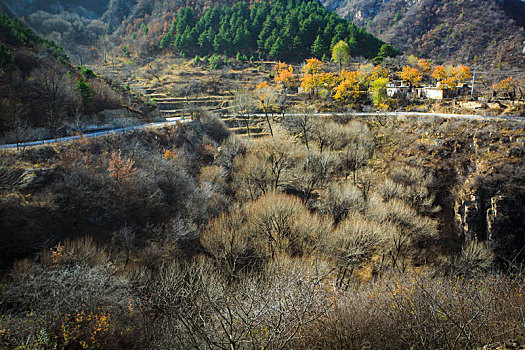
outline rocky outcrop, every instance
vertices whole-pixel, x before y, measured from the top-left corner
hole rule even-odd
[[[476,240],[481,241],[487,241],[492,248],[502,256],[513,258],[520,253],[520,261],[525,255],[522,250],[525,246],[525,192],[520,183],[510,184],[500,184],[496,187],[494,183],[483,183],[478,176],[475,181],[473,177],[464,185],[455,203],[456,222],[460,233],[466,241]]]
[[[54,168],[39,168],[35,169],[28,169],[19,177],[18,182],[18,187],[20,190],[33,191],[48,186],[52,181]]]
[[[334,11],[399,49],[419,56],[421,55],[434,59],[478,65],[495,68],[499,61],[515,67],[525,65],[522,53],[525,36],[525,2],[517,0],[360,0],[321,0],[324,6]]]

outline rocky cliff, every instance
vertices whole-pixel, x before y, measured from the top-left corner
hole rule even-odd
[[[498,255],[511,260],[518,257],[521,261],[524,257],[523,247],[525,247],[525,189],[523,182],[522,174],[518,175],[516,168],[512,173],[503,174],[501,169],[493,169],[490,174],[475,173],[470,176],[461,189],[455,204],[455,214],[459,232],[465,240],[487,241]]]
[[[522,67],[525,63],[523,52],[524,48],[525,2],[517,0],[354,0],[322,0],[323,5],[365,28],[373,34],[399,48],[414,54],[444,61],[454,61],[462,63],[476,63],[486,67],[498,67],[500,62],[505,65]]]

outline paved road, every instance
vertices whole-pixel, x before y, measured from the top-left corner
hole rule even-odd
[[[142,129],[150,127],[156,127],[158,128],[173,125],[179,122],[186,122],[190,120],[180,117],[178,118],[167,118],[167,121],[149,123],[138,125],[133,126],[121,127],[99,131],[87,132],[81,135],[79,135],[43,140],[36,141],[24,142],[18,144],[8,144],[0,145],[0,149],[13,149],[42,145],[58,143],[62,143],[83,138],[92,138],[99,137],[110,134],[119,134],[139,129]]]
[[[359,112],[357,113],[314,113],[313,116],[351,116],[360,117],[381,116],[392,117],[396,116],[419,117],[438,117],[452,119],[483,120],[483,119],[498,120],[514,120],[525,121],[525,117],[505,116],[483,116],[475,115],[453,114],[432,113],[410,112]],[[118,134],[140,129],[151,127],[162,127],[172,125],[178,122],[186,122],[190,120],[178,116],[177,118],[167,118],[167,120],[162,122],[156,122],[133,126],[123,127],[101,131],[90,132],[81,135],[44,140],[20,143],[18,147],[29,147],[33,146],[66,142],[82,138],[91,138],[103,136],[109,134]],[[0,149],[18,149],[16,144],[0,145]],[[257,116],[264,117],[264,114],[252,114],[251,116]],[[299,116],[305,114],[298,113],[294,114],[286,114]]]
[[[310,115],[315,116],[351,116],[360,117],[381,116],[392,117],[397,116],[420,117],[435,117],[460,119],[479,120],[487,119],[496,120],[516,120],[525,121],[525,117],[509,116],[484,116],[478,115],[456,114],[430,113],[418,112],[353,112],[349,113],[314,113]],[[291,113],[285,115],[300,116],[305,114],[303,113],[296,113],[290,114]],[[257,116],[264,117],[266,114],[251,114],[251,116]]]

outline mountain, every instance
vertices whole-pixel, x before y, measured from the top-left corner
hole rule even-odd
[[[518,0],[361,0],[322,0],[323,5],[398,48],[414,54],[443,61],[455,61],[459,63],[476,63],[487,68],[496,67],[500,64],[521,67],[525,65],[524,51],[525,2]]]
[[[11,7],[11,9],[20,16],[26,16],[38,11],[42,11],[53,14],[59,14],[65,11],[78,14],[84,17],[95,19],[99,17],[107,10],[110,0],[91,0],[87,2],[83,0],[24,0],[8,1],[8,0],[4,2]]]
[[[330,56],[330,49],[338,40],[345,40],[350,44],[353,55],[372,58],[378,55],[384,43],[364,30],[328,11],[316,0],[241,1],[231,0],[181,0],[171,1],[149,0],[96,0],[89,2],[74,0],[24,0],[14,3],[4,0],[0,0],[10,7],[16,15],[25,20],[35,31],[61,45],[78,62],[89,62],[100,58],[99,54],[112,50],[142,58],[154,56],[159,53],[161,48],[170,48],[183,55],[201,55],[222,54],[233,56],[239,53],[249,57],[295,60],[313,56]],[[191,12],[190,19],[179,16],[183,8]],[[386,46],[380,55],[397,54]]]
[[[95,0],[87,2],[80,0],[0,0],[0,11],[5,12],[11,12],[22,19],[33,29],[44,37],[54,41],[65,49],[76,62],[92,62],[100,58],[100,54],[105,52],[117,42],[124,41],[136,41],[131,37],[133,32],[143,31],[141,26],[148,26],[148,38],[139,37],[138,44],[145,42],[151,42],[153,37],[158,38],[168,29],[172,19],[176,16],[179,9],[184,6],[191,6],[197,13],[201,13],[214,5],[233,4],[234,0],[221,0],[217,1],[203,0],[180,0],[168,1],[146,0]]]

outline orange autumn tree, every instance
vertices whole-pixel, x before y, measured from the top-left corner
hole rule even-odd
[[[301,79],[301,88],[308,92],[311,95],[316,94],[323,88],[324,84],[328,78],[325,74],[323,70],[324,66],[323,62],[315,58],[311,58],[306,60],[306,64],[302,69],[303,76]]]
[[[293,67],[291,65],[289,66],[285,63],[279,61],[279,62],[275,64],[274,69],[275,79],[274,77],[275,82],[281,84],[287,89],[291,87],[295,78],[293,71]]]
[[[340,76],[340,81],[339,85],[334,88],[334,99],[339,101],[346,102],[351,99],[355,101],[359,98],[360,94],[361,83],[361,73],[358,71],[350,71],[350,72],[343,70]]]
[[[423,76],[423,74],[416,68],[407,65],[406,67],[405,65],[399,75],[402,80],[408,81],[411,86],[417,85],[421,80]]]
[[[505,98],[509,98],[513,100],[514,100],[516,95],[516,91],[518,87],[521,82],[517,80],[512,77],[507,77],[509,78],[504,79],[499,82],[494,84],[492,87],[496,93],[502,93]]]
[[[459,65],[453,68],[453,74],[457,79],[459,82],[464,81],[472,78],[472,75],[470,67],[463,65]]]
[[[441,81],[447,78],[447,73],[445,67],[442,65],[438,65],[440,66],[435,66],[432,72],[431,76],[437,80],[437,81]]]
[[[419,59],[416,66],[419,71],[424,74],[430,74],[431,70],[431,66],[429,61],[425,59]]]
[[[458,84],[473,77],[472,75],[470,67],[464,65],[452,66],[445,66],[441,65],[436,67],[435,66],[431,76],[435,78],[439,82],[442,89],[446,86],[452,89],[456,89]]]
[[[130,181],[137,170],[134,166],[135,162],[131,159],[127,158],[128,159],[122,158],[121,153],[113,152],[109,161],[108,166],[108,171],[111,177],[115,178],[118,182],[126,182]]]

